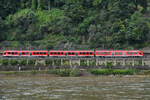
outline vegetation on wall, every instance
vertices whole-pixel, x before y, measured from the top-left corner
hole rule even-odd
[[[32,46],[46,48],[46,49],[67,48],[71,47],[76,48],[76,45],[81,45],[82,50],[86,44],[86,48],[91,48],[120,49],[136,49],[145,47],[149,46],[150,40],[150,0],[1,0],[0,3],[0,47],[22,47],[27,46],[25,47]],[[11,43],[15,41],[15,44]]]

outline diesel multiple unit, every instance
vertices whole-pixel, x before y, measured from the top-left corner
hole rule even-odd
[[[5,57],[21,57],[19,56],[24,57],[140,57],[144,56],[143,52],[139,50],[49,50],[51,51],[45,50],[7,50],[3,52],[2,56]]]

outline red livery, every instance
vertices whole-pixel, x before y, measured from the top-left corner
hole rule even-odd
[[[47,56],[52,57],[139,57],[144,56],[143,52],[139,50],[49,50],[51,51],[45,50],[6,50],[8,51],[4,51],[3,54],[4,58],[5,56],[8,57],[15,57],[20,56],[24,57],[22,56],[31,57],[49,57]]]

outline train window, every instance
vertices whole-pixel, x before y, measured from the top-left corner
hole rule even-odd
[[[137,54],[136,51],[135,54]]]
[[[82,53],[85,55],[85,52]]]
[[[63,52],[60,53],[63,55]]]
[[[100,53],[103,54],[103,52]]]
[[[14,53],[17,54],[17,52]]]
[[[92,55],[92,52],[89,53]]]
[[[133,54],[133,52],[130,53]]]
[[[103,53],[106,54],[107,54],[107,52]]]
[[[122,54],[120,51],[120,56]]]
[[[128,55],[131,53],[127,52]]]
[[[58,52],[58,55],[60,55],[60,52]]]
[[[89,54],[89,52],[86,53]]]
[[[70,55],[71,55],[71,52],[67,53]]]
[[[111,52],[107,52],[108,56],[110,53]]]
[[[73,55],[76,53],[72,52],[72,56]]]
[[[80,56],[82,54],[80,51]]]
[[[6,52],[3,54],[6,55]]]
[[[55,56],[57,53],[58,52],[54,52]]]
[[[38,51],[37,54],[40,54]]]
[[[12,55],[14,55],[14,52],[12,52]]]
[[[53,52],[49,53],[52,55],[53,55]]]
[[[44,52],[44,55],[46,55],[46,52]]]
[[[25,55],[25,52],[22,52],[23,55]]]
[[[26,56],[27,55],[30,53],[26,52]]]

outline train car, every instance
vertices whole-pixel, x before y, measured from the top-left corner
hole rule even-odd
[[[48,51],[44,50],[37,50],[31,51],[27,50],[29,51],[23,50],[7,50],[9,51],[4,51],[2,56],[7,57],[12,57],[17,56],[15,57],[20,56],[24,57],[27,56],[25,57],[30,56],[35,56],[33,57],[38,56],[48,56]]]
[[[46,50],[33,50],[35,51],[30,51],[30,56],[37,56],[44,57],[48,56],[48,51]]]
[[[2,55],[2,56],[6,57],[4,56],[9,57],[15,57],[19,56],[26,57],[30,56],[31,57],[48,57],[46,56],[55,57],[95,57],[93,56],[98,57],[140,57],[144,56],[143,52],[139,50],[94,50],[96,51],[92,50],[67,50],[69,51],[65,50],[50,50],[52,51],[44,50],[30,50],[32,51],[28,50],[6,50],[8,51],[4,51]]]
[[[4,51],[2,55],[2,56],[6,57],[5,56],[11,57],[15,57],[19,56],[19,51],[17,50],[7,50],[9,51]]]
[[[53,51],[49,51],[49,56],[52,57],[94,57],[94,51],[90,50],[84,50],[86,51],[82,50],[77,50],[79,51],[75,50],[67,50],[69,51],[65,50],[51,50]]]
[[[98,57],[140,57],[144,56],[143,52],[138,50],[109,50],[111,51],[105,50],[96,50],[95,52],[95,56]]]

